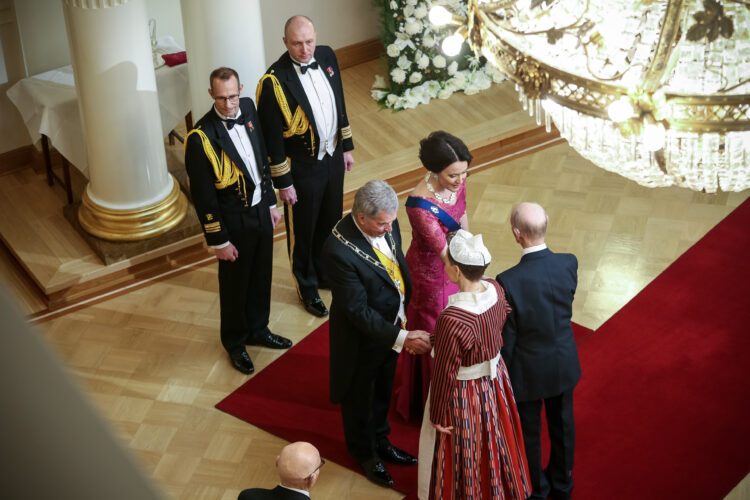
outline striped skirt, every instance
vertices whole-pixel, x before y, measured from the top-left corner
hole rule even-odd
[[[504,362],[500,358],[496,378],[484,377],[472,380],[457,380],[450,403],[451,423],[453,427],[451,434],[436,433],[429,491],[429,498],[450,500],[467,499],[510,499],[523,500],[530,495],[531,489],[520,421],[513,396],[509,378]]]

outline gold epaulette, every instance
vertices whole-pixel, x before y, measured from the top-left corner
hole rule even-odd
[[[276,100],[285,122],[286,128],[282,134],[285,139],[295,135],[302,135],[309,131],[310,135],[310,145],[312,154],[314,155],[314,131],[310,126],[309,121],[302,108],[298,105],[295,110],[294,114],[292,114],[283,89],[280,83],[275,75],[269,73],[264,75],[260,80],[256,88],[256,103],[260,102],[263,84],[266,79],[270,79],[272,83]]]

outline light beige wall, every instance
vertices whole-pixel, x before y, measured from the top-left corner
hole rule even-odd
[[[62,7],[62,0],[14,0],[26,67],[28,75],[38,74],[70,63],[70,54]],[[148,17],[156,19],[156,36],[172,35],[180,45],[184,47],[180,6],[179,0],[145,0]]]
[[[0,0],[0,44],[3,55],[8,82],[0,84],[0,153],[14,150],[30,143],[30,139],[19,113],[7,97],[6,91],[14,83],[25,76],[25,70],[23,56],[14,7],[13,0]]]
[[[181,13],[180,0],[146,0],[147,16],[156,20],[156,34],[157,38],[163,36],[172,36],[180,47],[185,47],[183,28]]]
[[[26,67],[27,75],[33,75],[59,67],[70,63],[70,57],[62,6],[62,0],[14,0],[16,15]]]
[[[312,0],[303,2],[298,0],[262,0],[261,4],[266,61],[270,65],[286,50],[282,41],[284,22],[293,15],[302,14],[311,18],[315,24],[318,44],[331,46],[336,49],[377,37],[380,30],[380,20],[378,11],[373,8],[370,0]]]

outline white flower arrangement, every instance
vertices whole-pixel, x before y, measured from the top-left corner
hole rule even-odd
[[[422,32],[424,28],[422,22],[412,18],[405,23],[404,28],[405,31],[408,35],[413,36],[418,34]]]
[[[420,104],[426,104],[433,98],[448,99],[455,91],[462,91],[468,94],[475,94],[490,87],[492,83],[503,81],[504,77],[500,71],[476,57],[464,47],[462,53],[455,57],[446,58],[440,49],[440,42],[451,33],[452,28],[435,27],[426,19],[433,0],[375,0],[381,6],[384,32],[383,36],[389,68],[389,81],[378,75],[371,90],[371,96],[383,106],[396,110],[414,108]],[[442,4],[457,14],[466,16],[467,10],[466,0],[442,0]]]
[[[392,81],[396,83],[400,83],[404,82],[406,78],[406,74],[404,70],[400,68],[394,68],[390,73]]]
[[[404,70],[406,70],[410,68],[412,64],[412,61],[404,55],[403,55],[398,58],[397,63],[396,63],[398,67]]]

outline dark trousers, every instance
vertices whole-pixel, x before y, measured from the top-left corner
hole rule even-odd
[[[243,214],[231,214],[233,229],[229,230],[230,242],[238,249],[238,258],[233,262],[220,260],[218,270],[219,280],[221,328],[220,328],[222,345],[230,355],[245,350],[245,342],[250,337],[264,332],[267,327],[269,319],[273,248],[273,229],[267,204],[262,201]]]
[[[378,442],[386,440],[391,428],[387,418],[392,392],[394,376],[398,354],[394,351],[387,354],[386,360],[375,366],[371,366],[365,361],[359,365],[347,395],[341,400],[341,409],[346,445],[349,452],[359,464],[364,465],[379,459],[376,451]]]
[[[521,422],[527,459],[533,491],[531,499],[545,499],[551,494],[554,499],[570,499],[573,486],[572,472],[574,457],[575,435],[573,408],[573,389],[559,395],[541,400],[521,402],[516,403]],[[550,460],[546,469],[542,469],[541,438],[541,415],[542,405],[544,405],[551,447]]]
[[[318,284],[327,280],[320,258],[322,247],[334,226],[342,218],[343,196],[343,183],[345,169],[341,145],[339,145],[332,156],[326,155],[322,160],[305,162],[291,159],[293,182],[297,195],[297,203],[293,205],[285,205],[285,222],[287,233],[287,246],[292,272],[300,298],[306,300],[318,297]]]

